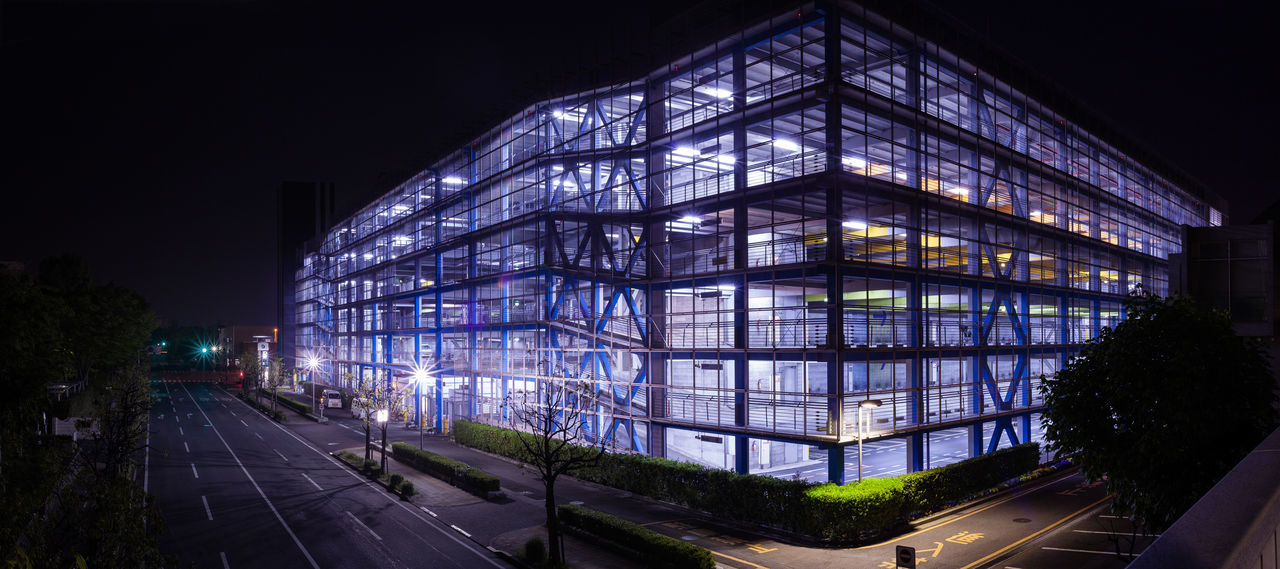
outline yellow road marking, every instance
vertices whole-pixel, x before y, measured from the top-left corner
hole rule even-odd
[[[713,550],[709,550],[712,554],[720,556],[733,561],[745,564],[758,569],[770,569],[760,565],[722,553]]]
[[[1083,508],[1065,517],[1042,529],[973,562],[960,569],[970,569],[987,561],[1048,531],[1053,529],[1080,514],[1095,507],[1112,498],[1108,495]]]
[[[953,519],[897,537],[887,542],[852,548],[848,548],[848,550],[860,550],[894,545],[905,539],[939,528],[964,519],[1000,505],[1038,490],[1043,489],[1043,487],[1031,488],[1019,493],[1013,494],[1008,497]],[[1051,483],[1055,484],[1061,480]]]

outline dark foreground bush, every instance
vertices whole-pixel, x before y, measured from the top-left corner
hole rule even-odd
[[[606,540],[637,553],[642,563],[650,567],[667,567],[675,569],[714,569],[715,561],[710,551],[694,544],[662,535],[647,528],[605,513],[573,505],[559,505],[557,514],[565,524]]]

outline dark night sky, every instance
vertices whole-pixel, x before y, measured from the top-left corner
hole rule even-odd
[[[663,20],[664,9],[687,2],[652,2],[639,9],[620,3],[577,0],[555,4],[435,3],[317,5],[269,2],[5,2],[0,8],[3,33],[0,70],[5,145],[0,258],[34,264],[46,256],[73,251],[87,258],[97,277],[142,292],[161,316],[173,324],[270,324],[274,318],[274,190],[282,179],[335,182],[341,205],[351,205],[374,192],[385,191],[449,150],[577,75],[646,40],[650,22]],[[1063,88],[1118,127],[1230,200],[1235,222],[1245,222],[1280,193],[1264,173],[1277,157],[1277,102],[1262,82],[1274,74],[1276,8],[1244,8],[1228,3],[1213,6],[1093,1],[1042,3],[971,0],[938,4]],[[610,21],[610,26],[583,29],[584,23]]]

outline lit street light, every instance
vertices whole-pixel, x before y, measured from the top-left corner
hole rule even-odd
[[[381,428],[382,436],[381,463],[381,469],[383,474],[387,474],[386,445],[386,425],[389,418],[389,411],[386,409],[380,409],[376,411],[376,420],[379,424]]]
[[[415,404],[416,418],[419,428],[420,435],[419,444],[420,449],[423,445],[423,431],[424,433],[422,402],[422,389],[424,384],[432,375],[438,371],[430,369],[435,365],[425,366],[419,365],[413,366],[413,377],[415,385],[415,395],[416,399]]]
[[[318,422],[324,423],[324,410],[327,405],[327,396],[322,400],[318,400],[316,397],[317,386],[314,374],[316,370],[320,365],[320,361],[313,355],[308,355],[305,363],[308,370],[308,378],[312,385],[312,392],[313,400],[319,407],[319,418]]]
[[[863,478],[863,440],[869,431],[869,425],[864,419],[864,410],[874,409],[882,405],[881,401],[877,399],[868,399],[859,403],[858,412],[858,481],[861,482]],[[871,413],[867,410],[867,419]]]

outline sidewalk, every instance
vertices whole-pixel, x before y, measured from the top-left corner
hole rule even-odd
[[[430,513],[438,513],[442,510],[460,506],[483,504],[485,500],[399,462],[387,454],[388,472],[401,474],[408,481],[412,482],[417,493],[408,502]],[[642,569],[643,565],[574,535],[566,534],[564,539],[565,555],[572,567],[580,569]],[[497,551],[509,558],[514,558],[518,552],[523,551],[525,542],[534,537],[541,537],[546,544],[547,534],[545,524],[536,524],[505,532],[487,539],[485,535],[475,533],[464,536],[481,545]],[[536,505],[538,513],[542,513],[541,501],[530,505],[527,500],[508,500],[503,501],[503,507],[516,507]],[[362,447],[353,447],[345,450],[363,457]],[[371,451],[371,458],[379,460],[379,450],[375,444]],[[424,445],[427,449],[436,452],[438,446]],[[447,446],[465,449],[446,441]],[[468,463],[475,467],[485,469],[473,463]],[[504,492],[507,487],[504,480]]]
[[[964,520],[962,529],[992,543],[1023,528],[1008,522],[1009,517],[1025,516],[1025,506],[1017,502],[1005,504],[1021,493],[1040,492],[1034,488],[1055,483],[1062,478],[1053,475],[1020,488],[1011,488],[915,521],[916,531],[879,543],[853,548],[834,548],[810,545],[765,528],[718,518],[709,514],[562,475],[556,484],[556,501],[560,504],[577,504],[614,515],[667,536],[700,545],[712,551],[718,567],[732,569],[776,569],[780,567],[874,567],[892,561],[894,543],[928,548],[922,540],[949,537],[953,522]],[[391,459],[388,470],[411,479],[419,493],[411,503],[474,542],[512,559],[532,535],[545,535],[545,490],[533,469],[509,459],[455,444],[449,436],[429,434],[421,438],[421,448],[465,463],[500,478],[503,498],[486,501]],[[362,456],[359,424],[353,423],[348,410],[333,409],[327,424],[291,419],[288,427],[325,449],[346,448]],[[593,540],[566,535],[566,560],[577,569],[641,568],[634,558],[613,553]],[[419,431],[389,424],[386,440],[419,446]],[[1051,499],[1068,500],[1075,498],[1048,493]]]

